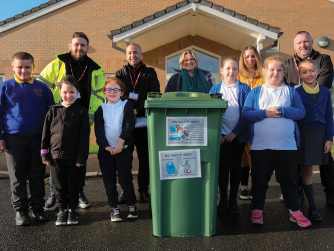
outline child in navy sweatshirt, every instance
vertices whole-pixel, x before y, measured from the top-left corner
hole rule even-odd
[[[217,210],[218,215],[227,213],[232,214],[238,214],[239,210],[237,200],[237,195],[240,181],[241,161],[246,142],[248,142],[247,124],[241,117],[241,112],[246,98],[250,90],[249,86],[237,80],[239,69],[239,65],[237,59],[228,56],[222,63],[221,72],[224,80],[219,84],[211,88],[210,93],[222,93],[222,98],[228,101],[228,107],[222,119],[221,144],[220,149],[219,179],[220,201]],[[230,191],[229,200],[227,195],[228,183],[230,183]]]
[[[19,52],[13,55],[12,62],[12,68],[14,72],[14,78],[8,80],[0,84],[0,132],[0,151],[5,152],[8,170],[10,179],[11,193],[13,207],[16,212],[16,225],[29,225],[29,206],[31,206],[34,216],[37,221],[43,221],[48,219],[43,209],[45,192],[44,185],[44,179],[45,167],[42,162],[40,156],[40,144],[44,120],[50,105],[54,105],[53,96],[49,88],[43,83],[34,79],[32,73],[35,66],[33,57],[29,53],[23,52]],[[28,199],[26,181],[29,180],[30,194],[32,194]]]
[[[306,114],[304,118],[298,121],[300,132],[301,145],[298,151],[298,164],[301,165],[301,174],[304,191],[309,203],[309,211],[308,216],[311,221],[321,221],[320,213],[315,201],[312,180],[312,165],[324,165],[328,164],[328,155],[330,154],[333,138],[333,114],[332,107],[331,92],[316,81],[319,71],[319,67],[315,61],[311,59],[306,59],[299,64],[299,75],[303,82],[302,86],[298,87],[296,90],[300,95],[303,104],[306,110]]]

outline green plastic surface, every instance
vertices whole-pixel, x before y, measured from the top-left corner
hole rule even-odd
[[[173,236],[177,237],[194,236],[210,236],[215,234],[216,226],[217,194],[218,192],[218,177],[220,144],[221,126],[222,116],[227,107],[227,102],[221,99],[220,95],[214,95],[198,93],[169,93],[165,94],[157,93],[150,93],[145,103],[147,118],[147,123],[149,147],[150,177],[151,203],[152,210],[153,232],[154,236]],[[182,150],[187,149],[200,149],[202,178],[193,178],[166,180],[160,180],[159,155],[159,151]],[[166,117],[188,117],[207,116],[207,146],[166,146]]]

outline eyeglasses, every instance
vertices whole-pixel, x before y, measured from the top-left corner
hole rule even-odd
[[[104,92],[109,93],[113,93],[111,92],[115,93],[118,93],[122,90],[120,89],[114,89],[108,88],[104,90],[106,91]]]

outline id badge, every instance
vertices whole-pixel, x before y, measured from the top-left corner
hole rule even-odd
[[[130,91],[129,98],[134,100],[138,100],[138,98],[139,94],[131,92]]]

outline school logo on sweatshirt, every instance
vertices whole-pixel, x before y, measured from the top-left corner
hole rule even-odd
[[[42,95],[42,89],[34,89],[35,93],[38,97],[41,97]]]

